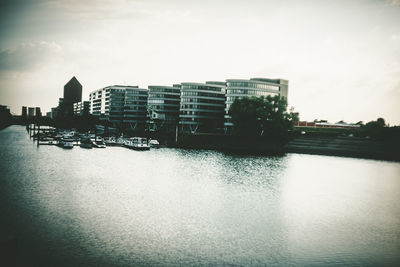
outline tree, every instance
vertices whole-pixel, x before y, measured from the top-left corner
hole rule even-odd
[[[396,132],[396,130],[390,129],[386,125],[385,121],[383,118],[379,118],[375,121],[371,121],[365,124],[363,128],[364,134],[373,138],[373,139],[377,139],[382,140],[387,139],[391,134],[392,133]]]
[[[294,113],[292,108],[288,114],[287,109],[287,102],[285,98],[278,95],[274,96],[260,97],[245,97],[241,99],[236,99],[230,108],[229,113],[232,117],[232,121],[234,124],[234,130],[237,135],[242,136],[264,136],[280,138],[281,137],[286,137],[287,131],[293,127],[293,121],[298,121],[298,113]]]
[[[368,122],[365,126],[370,129],[378,129],[382,128],[386,126],[385,120],[383,118],[379,118],[375,121],[372,121]]]

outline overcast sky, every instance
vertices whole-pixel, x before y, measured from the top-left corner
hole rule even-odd
[[[21,105],[40,106],[44,112],[57,105],[59,97],[63,96],[63,86],[74,75],[83,84],[83,99],[88,100],[89,91],[115,84],[138,85],[145,88],[149,85],[169,85],[182,82],[200,82],[233,78],[247,79],[253,77],[280,78],[289,80],[289,105],[299,112],[302,120],[327,119],[332,122],[343,120],[347,122],[370,121],[382,116],[392,125],[400,123],[400,0],[281,0],[277,1],[245,0],[205,0],[199,1],[181,0],[59,0],[1,0],[0,13],[0,104],[9,105],[13,114],[21,114]]]

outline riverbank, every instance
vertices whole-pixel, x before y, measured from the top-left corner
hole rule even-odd
[[[153,132],[149,133],[142,133],[147,137],[158,140],[163,146],[173,148],[194,149],[217,150],[227,153],[245,155],[262,155],[266,156],[277,155],[283,155],[286,153],[310,154],[319,155],[338,156],[395,161],[400,161],[400,141],[393,138],[387,139],[379,139],[375,138],[354,136],[351,134],[332,132],[307,132],[305,135],[298,131],[290,133],[288,137],[278,140],[262,137],[239,137],[231,135],[198,133],[196,134],[180,133],[177,137],[174,133],[166,133],[162,134]]]
[[[347,157],[364,158],[383,160],[400,161],[400,154],[399,145],[389,141],[366,139],[368,138],[341,136],[305,135],[295,137],[284,146],[284,152],[289,153],[311,154],[318,155],[343,156]]]
[[[267,155],[282,155],[286,153],[312,154],[317,155],[339,156],[359,158],[376,159],[381,160],[400,161],[400,153],[399,142],[387,140],[379,140],[362,137],[356,137],[331,134],[308,134],[304,135],[298,134],[294,134],[286,140],[271,140],[267,138],[256,137],[248,138],[223,135],[224,134],[199,134],[191,135],[187,134],[179,136],[177,143],[169,142],[167,146],[189,149],[206,149],[217,150],[229,153],[242,154]]]

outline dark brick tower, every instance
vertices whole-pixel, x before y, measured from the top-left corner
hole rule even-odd
[[[72,104],[77,102],[81,102],[82,98],[82,86],[76,78],[75,75],[64,87],[64,104],[68,105],[72,105]]]

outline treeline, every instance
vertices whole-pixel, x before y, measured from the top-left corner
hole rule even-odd
[[[389,141],[393,141],[397,143],[400,143],[400,126],[394,126],[390,127],[386,124],[384,119],[383,118],[379,118],[375,121],[371,121],[365,124],[366,125],[361,125],[360,129],[358,131],[357,135],[363,137],[369,137],[376,140]]]

